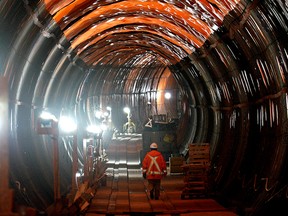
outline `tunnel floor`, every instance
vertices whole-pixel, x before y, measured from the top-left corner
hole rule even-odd
[[[213,216],[235,216],[238,215],[226,209],[214,200],[213,199],[205,198],[181,199],[181,191],[184,186],[182,176],[174,176],[168,175],[162,182],[162,190],[159,200],[150,200],[146,188],[148,183],[139,177],[132,178],[120,177],[116,180],[112,177],[107,178],[107,185],[99,188],[90,206],[85,215],[87,216],[106,215],[170,215]]]
[[[126,136],[113,140],[107,149],[108,160],[107,177],[105,183],[97,189],[96,193],[89,207],[85,213],[86,216],[107,215],[156,215],[167,215],[216,216],[236,216],[237,214],[223,207],[216,201],[207,197],[192,197],[181,199],[181,194],[184,187],[183,174],[171,174],[168,169],[168,175],[162,180],[161,187],[160,200],[151,200],[148,195],[147,190],[148,182],[142,178],[140,163],[140,152],[142,143],[139,137],[130,138]]]

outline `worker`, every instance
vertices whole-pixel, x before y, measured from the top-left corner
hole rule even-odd
[[[166,161],[165,160],[161,152],[157,151],[158,147],[157,143],[152,143],[150,146],[150,150],[145,156],[142,163],[142,170],[143,178],[148,180],[148,189],[150,193],[150,198],[153,199],[158,200],[160,196],[160,192],[161,180],[163,177],[167,175]]]

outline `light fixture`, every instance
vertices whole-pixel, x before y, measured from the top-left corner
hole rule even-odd
[[[166,100],[167,99],[170,99],[171,97],[171,93],[170,92],[166,92],[164,96]]]
[[[37,121],[37,130],[38,134],[58,134],[58,125],[57,127],[58,121],[54,115],[47,111],[43,111],[40,115]]]
[[[57,121],[57,120],[55,116],[56,115],[51,114],[50,112],[44,111],[40,114],[40,118],[44,120],[50,120]]]
[[[101,119],[102,115],[102,112],[98,110],[96,111],[95,112],[95,117],[99,119]]]
[[[59,128],[62,132],[69,133],[75,132],[77,129],[77,125],[74,119],[70,117],[66,116],[61,116],[59,120]]]
[[[128,114],[130,113],[130,108],[128,107],[124,107],[123,111]]]
[[[86,129],[87,131],[88,132],[94,134],[99,134],[103,131],[101,127],[102,126],[94,125],[89,125],[89,127],[88,125]]]

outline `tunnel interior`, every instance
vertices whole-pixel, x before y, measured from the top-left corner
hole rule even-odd
[[[16,182],[26,189],[30,204],[39,209],[46,209],[53,201],[53,177],[51,137],[37,134],[37,120],[42,111],[48,110],[58,118],[67,113],[77,119],[78,129],[78,142],[85,136],[84,128],[93,123],[100,123],[96,116],[97,111],[110,112],[113,130],[122,131],[122,126],[128,119],[122,108],[128,106],[131,110],[130,117],[136,125],[137,133],[143,133],[150,118],[164,116],[175,135],[173,154],[187,155],[187,148],[190,143],[210,143],[212,174],[214,183],[213,187],[219,198],[224,204],[252,210],[255,215],[267,215],[276,208],[287,212],[288,184],[287,161],[288,109],[287,80],[288,68],[287,62],[288,4],[286,0],[230,0],[216,1],[212,0],[174,1],[167,0],[151,1],[65,0],[61,1],[43,0],[1,0],[0,5],[0,76],[7,78],[9,98],[9,135],[10,167],[9,171],[11,188],[15,188]],[[62,136],[59,142],[61,191],[68,191],[67,185],[70,185],[72,160],[72,139],[68,136]],[[83,148],[78,146],[80,166],[82,164]],[[164,97],[168,91],[171,95],[170,100]]]

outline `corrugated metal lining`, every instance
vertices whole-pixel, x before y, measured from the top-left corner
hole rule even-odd
[[[179,96],[171,102],[176,104],[178,99],[179,127],[177,132],[178,140],[181,146],[181,152],[185,152],[186,144],[193,142],[210,142],[216,193],[239,204],[241,208],[253,210],[260,215],[276,201],[280,203],[287,202],[287,126],[288,106],[287,87],[288,57],[287,53],[288,7],[286,1],[280,0],[250,1],[242,0],[236,6],[236,1],[216,1],[212,0],[186,1],[98,1],[94,0],[54,1],[37,1],[1,0],[0,5],[0,47],[0,74],[9,78],[10,110],[10,146],[12,153],[11,175],[13,180],[17,180],[29,189],[37,190],[37,195],[28,190],[31,199],[40,201],[39,208],[49,205],[53,199],[50,137],[40,137],[35,131],[34,125],[37,115],[45,108],[52,110],[57,115],[64,109],[71,110],[82,125],[95,121],[95,110],[112,105],[114,123],[119,127],[127,119],[121,109],[126,105],[131,105],[133,118],[140,129],[149,114],[148,102],[152,103],[155,113],[166,105],[156,99],[157,91],[176,90]],[[70,181],[70,173],[66,170],[71,164],[69,142],[65,142],[60,148],[61,156],[61,180],[63,192]],[[35,165],[35,160],[39,166],[32,169]]]
[[[46,7],[67,38],[71,43],[71,49],[89,65],[107,64],[126,65],[126,60],[138,55],[137,62],[147,58],[147,54],[153,52],[153,62],[164,60],[164,65],[174,64],[178,62],[204,43],[208,36],[221,25],[223,18],[229,11],[235,7],[237,1],[228,0],[224,1],[196,1],[194,2],[184,1],[111,1],[61,1],[61,3],[54,3],[56,1],[44,0]],[[116,54],[119,62],[113,62]],[[101,58],[106,58],[110,56],[107,62]],[[137,63],[137,65],[142,66],[142,64]]]

